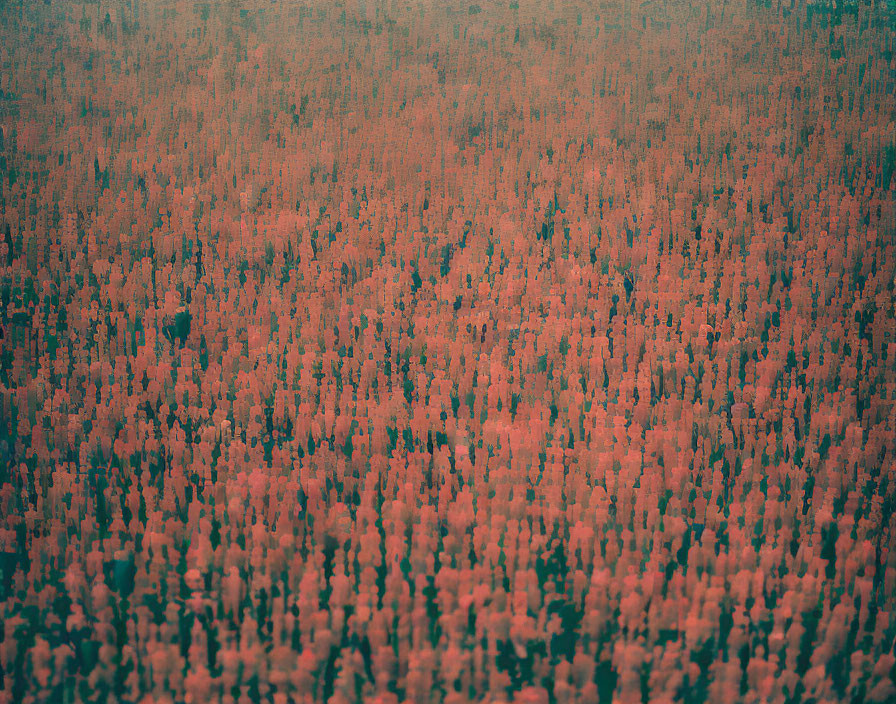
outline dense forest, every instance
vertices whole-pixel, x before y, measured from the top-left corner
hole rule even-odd
[[[4,0],[0,13],[0,703],[245,704],[500,702],[551,704],[887,702],[896,698],[896,177],[896,12],[892,2],[775,0],[518,1]]]

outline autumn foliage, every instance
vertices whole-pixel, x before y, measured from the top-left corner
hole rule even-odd
[[[0,703],[385,703],[892,702],[896,696],[896,291],[896,39],[892,2],[723,2],[393,2],[5,0],[0,12]]]

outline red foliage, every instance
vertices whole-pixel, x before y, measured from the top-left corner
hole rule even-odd
[[[465,4],[194,2],[73,3],[2,3],[4,47],[0,52],[0,294],[0,702],[396,702],[887,701],[896,696],[894,535],[896,143],[892,8],[860,3],[643,3],[639,7],[538,2]]]

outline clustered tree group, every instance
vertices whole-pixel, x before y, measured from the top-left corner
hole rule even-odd
[[[729,0],[725,2],[501,2],[90,0],[6,0],[0,9],[0,697],[4,703],[307,704],[312,702],[763,703],[885,702],[896,698],[896,318],[896,45],[892,3]]]

